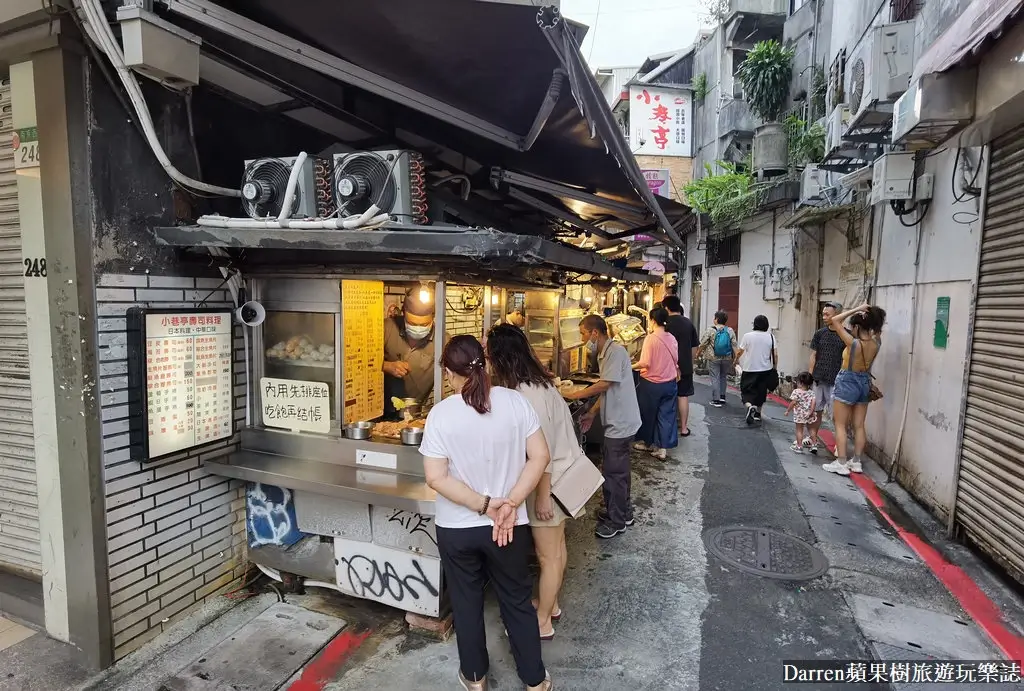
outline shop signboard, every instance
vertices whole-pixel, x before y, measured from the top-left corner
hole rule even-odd
[[[666,198],[671,198],[670,171],[667,169],[643,169],[642,172],[649,188],[652,193]]]
[[[260,380],[262,422],[265,427],[325,434],[330,432],[331,418],[330,396],[328,385],[322,382],[280,379],[264,377]]]
[[[630,86],[630,144],[634,155],[644,155],[692,157],[692,93],[687,90],[637,84]]]
[[[131,414],[129,428],[133,460],[147,461],[230,438],[234,433],[234,371],[232,315],[230,311],[211,309],[182,310],[131,308],[127,314],[128,348],[128,368]]]

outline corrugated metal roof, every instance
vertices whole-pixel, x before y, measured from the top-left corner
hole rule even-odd
[[[916,65],[913,79],[915,80],[926,74],[944,72],[979,54],[989,43],[1001,37],[1005,29],[1021,18],[1021,10],[1024,6],[1024,0],[975,0],[957,20],[927,50]]]

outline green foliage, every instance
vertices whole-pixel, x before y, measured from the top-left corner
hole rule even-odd
[[[788,115],[784,123],[788,139],[789,163],[793,166],[803,166],[808,164],[819,163],[825,156],[825,130],[819,124],[815,123],[809,126],[807,122],[794,115]]]
[[[716,173],[710,163],[705,163],[705,176],[692,181],[683,188],[688,205],[699,212],[709,215],[712,222],[717,228],[726,229],[736,226],[755,213],[763,197],[763,190],[749,173],[738,172],[735,164],[719,160],[716,165],[724,172]]]
[[[809,119],[813,121],[819,119],[825,115],[827,85],[824,69],[819,66],[815,66],[813,74],[812,92],[810,99],[811,113]]]
[[[777,40],[757,42],[740,67],[736,75],[743,88],[745,97],[752,111],[765,122],[775,122],[782,111],[788,94],[792,72],[792,66],[794,51],[781,45]]]
[[[694,77],[692,83],[695,99],[699,101],[703,101],[707,95],[709,90],[706,73],[700,73]]]

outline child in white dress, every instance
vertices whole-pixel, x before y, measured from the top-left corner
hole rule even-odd
[[[806,432],[810,429],[810,425],[817,421],[817,416],[815,409],[815,395],[812,389],[814,383],[812,375],[807,372],[803,372],[794,379],[796,385],[790,397],[790,403],[785,414],[787,417],[792,412],[795,425],[796,439],[791,446],[791,450],[797,453],[803,453],[802,441]]]

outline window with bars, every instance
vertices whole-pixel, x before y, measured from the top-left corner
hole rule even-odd
[[[907,21],[912,19],[916,16],[919,4],[918,0],[891,0],[892,8],[892,21],[896,22],[903,21]]]
[[[730,264],[738,264],[740,260],[741,234],[735,234],[727,237],[715,237],[709,238],[707,245],[707,262],[708,266],[720,266]]]

